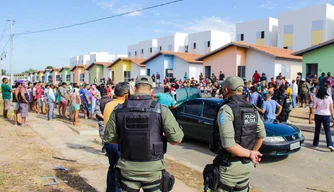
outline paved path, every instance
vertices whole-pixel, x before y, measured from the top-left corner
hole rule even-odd
[[[264,192],[300,192],[313,191],[334,192],[334,152],[330,152],[326,147],[325,139],[325,135],[320,135],[320,145],[318,149],[313,149],[312,146],[314,125],[309,125],[308,120],[301,118],[290,118],[291,122],[298,125],[301,128],[306,139],[300,151],[285,158],[264,158],[261,164],[258,165],[251,179],[251,185]],[[174,157],[178,161],[187,164],[197,170],[201,171],[206,164],[211,163],[215,156],[209,151],[207,144],[187,140],[178,146],[169,146],[169,150],[168,154]],[[307,109],[298,109],[291,115],[300,115],[300,117],[308,117]]]
[[[79,174],[87,180],[87,182],[99,191],[105,191],[105,183],[107,171],[109,166],[107,157],[101,153],[101,147],[98,143],[100,141],[98,136],[84,135],[80,135],[70,128],[70,122],[63,120],[46,121],[46,117],[43,115],[29,114],[28,122],[31,126],[33,131],[37,134],[54,150],[56,154],[68,159],[74,159],[83,164],[87,165],[86,169],[79,172]],[[180,180],[177,180],[173,191],[192,192],[196,190],[187,186]],[[92,128],[95,123],[91,120],[82,120],[84,123],[81,128],[96,130],[98,133],[97,129]],[[88,122],[90,126],[86,126]]]

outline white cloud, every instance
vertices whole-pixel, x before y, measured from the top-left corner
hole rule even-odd
[[[92,0],[94,4],[95,4],[103,9],[105,9],[109,10],[113,13],[118,14],[120,14],[128,12],[135,10],[140,9],[140,6],[136,8],[133,7],[128,5],[123,5],[119,6],[117,5],[123,3],[117,0],[111,0],[107,1],[103,0]],[[142,15],[142,12],[139,12],[135,11],[137,12],[133,12],[129,14],[127,15],[129,16],[138,16]]]
[[[167,25],[171,25],[175,24],[171,21],[167,21],[164,20],[160,21],[160,24]]]
[[[235,24],[231,22],[226,19],[220,17],[216,17],[212,16],[214,17],[205,17],[201,19],[197,19],[195,20],[182,25],[178,25],[178,27],[183,29],[184,32],[189,33],[199,32],[209,30],[216,30],[225,32],[230,33],[230,34],[233,38],[235,35]]]
[[[266,3],[262,3],[260,6],[260,8],[267,9],[274,9],[277,5],[278,4],[271,2],[273,1],[267,1]]]
[[[160,29],[156,29],[152,32],[157,33],[161,32],[161,30]]]

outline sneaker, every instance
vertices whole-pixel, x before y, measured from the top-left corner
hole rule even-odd
[[[312,148],[317,149],[318,147],[319,146],[312,145]]]
[[[334,147],[332,146],[327,147],[331,150],[332,153],[334,151]]]

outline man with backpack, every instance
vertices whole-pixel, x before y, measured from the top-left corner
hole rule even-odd
[[[251,92],[249,96],[249,103],[260,108],[262,105],[263,101],[261,96],[257,91],[256,87],[254,86],[251,87]]]
[[[282,107],[282,112],[278,115],[277,120],[279,120],[281,122],[287,122],[288,118],[289,118],[289,114],[291,110],[290,107],[292,103],[290,99],[286,94],[286,89],[284,85],[281,85],[278,90],[278,95],[276,99],[277,103],[281,105]]]

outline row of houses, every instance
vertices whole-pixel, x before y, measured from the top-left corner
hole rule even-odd
[[[292,79],[296,77],[297,72],[302,71],[302,57],[298,56],[293,56],[291,50],[282,49],[274,47],[251,44],[247,44],[242,42],[232,42],[206,54],[183,53],[168,51],[161,51],[148,58],[121,57],[112,62],[94,62],[88,65],[78,64],[72,67],[67,67],[48,69],[32,72],[27,75],[27,79],[33,82],[40,81],[57,83],[61,81],[69,83],[70,82],[81,83],[85,82],[90,83],[99,83],[101,78],[110,79],[115,83],[127,81],[139,75],[147,75],[151,76],[159,73],[162,79],[165,77],[170,78],[183,79],[186,72],[189,78],[193,78],[198,81],[201,73],[206,77],[211,77],[213,73],[218,76],[221,70],[226,76],[237,75],[243,78],[251,79],[255,70],[265,73],[270,77],[274,77],[280,73],[288,79]]]

